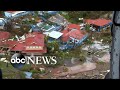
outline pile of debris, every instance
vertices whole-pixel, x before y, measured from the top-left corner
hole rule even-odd
[[[57,23],[59,25],[67,26],[67,25],[71,23],[67,21],[64,17],[59,14],[56,14],[56,15],[49,18],[48,20],[52,22]]]

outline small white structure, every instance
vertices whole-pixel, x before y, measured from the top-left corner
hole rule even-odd
[[[40,71],[45,71],[45,68],[40,68],[39,67]]]
[[[52,38],[56,39],[60,38],[63,34],[63,33],[56,31],[52,31],[50,32],[46,32],[42,33]]]
[[[94,41],[94,44],[102,44],[102,42],[98,41]]]
[[[10,63],[7,59],[6,61],[6,58],[1,58],[0,60],[1,62]]]
[[[83,20],[83,18],[78,18],[79,20]]]

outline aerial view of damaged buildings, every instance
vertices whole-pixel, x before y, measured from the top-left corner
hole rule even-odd
[[[37,12],[31,11],[4,11],[4,17],[0,17],[0,54],[4,56],[5,52],[14,53],[19,53],[19,52],[25,55],[42,55],[46,53],[47,53],[47,46],[45,40],[46,37],[49,37],[48,42],[58,41],[60,50],[66,50],[74,48],[83,44],[81,43],[84,42],[88,37],[89,39],[89,33],[86,32],[85,28],[86,24],[87,24],[91,25],[90,30],[92,30],[94,32],[99,32],[104,29],[111,26],[112,25],[112,21],[111,20],[103,19],[97,18],[99,19],[87,19],[79,18],[84,22],[80,24],[78,24],[80,25],[68,22],[64,17],[60,15],[58,11],[35,11]],[[19,33],[19,30],[24,24],[25,23],[18,23],[21,22],[19,21],[24,22],[28,21],[30,23],[26,25],[30,26],[28,27],[30,28],[28,32],[25,33],[21,36],[10,33],[12,32],[8,26],[7,25],[15,26],[12,28],[18,31],[15,31]],[[36,19],[35,16],[37,17]],[[49,18],[47,17],[50,16]],[[35,15],[39,15],[37,16]],[[12,25],[11,23],[12,21]],[[20,22],[17,22],[18,21]],[[33,21],[35,22],[32,22]]]

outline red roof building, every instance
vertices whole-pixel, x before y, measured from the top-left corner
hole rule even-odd
[[[19,41],[11,40],[7,40],[6,43],[7,44],[11,47],[17,43]]]
[[[23,41],[18,41],[20,42],[16,44],[11,50],[12,51],[21,51],[22,53],[31,54],[31,53],[38,54],[42,54],[47,52],[46,45],[45,47],[44,40],[44,35],[38,32],[32,32],[34,33],[30,33],[26,34],[26,39]]]
[[[80,26],[75,24],[71,24],[67,26],[65,30],[62,31],[63,35],[62,34],[61,40],[65,43],[61,43],[60,47],[58,48],[61,50],[71,49],[76,47],[82,44],[83,41],[87,39],[88,35],[86,32],[87,31],[84,31],[80,30]]]
[[[0,50],[1,52],[0,53],[3,53],[11,49],[17,42],[18,41],[7,40],[3,40],[5,41],[1,41],[0,44]]]
[[[1,41],[0,44],[1,45],[2,45],[5,46],[3,45],[10,47],[11,47],[17,43],[17,41],[7,40],[3,40],[5,41]]]
[[[5,40],[7,40],[11,35],[9,32],[1,31],[0,32],[0,41]]]
[[[23,45],[25,45],[24,42],[19,42],[14,45],[13,46],[11,49],[11,51],[21,51],[22,52],[23,51],[25,46]]]
[[[62,31],[63,35],[62,37],[62,41],[66,42],[71,39],[71,37],[79,40],[83,38],[84,36],[83,31],[80,30],[80,26],[75,24],[72,24],[68,25],[68,27],[64,30]]]
[[[17,52],[15,51],[20,51],[22,53],[27,53],[25,54],[29,53],[33,53],[42,54],[47,52],[47,49],[44,43],[44,35],[38,32],[29,33],[25,35],[26,37],[26,39],[25,40],[17,41],[8,40],[9,36],[10,38],[10,33],[6,32],[0,32],[0,36],[1,42],[0,40],[0,45],[1,49],[0,47],[1,53],[3,48],[7,48],[11,50],[9,51]]]
[[[89,19],[85,20],[86,23],[91,24],[98,26],[104,26],[112,22],[111,20],[103,19],[99,19],[91,20],[93,19]]]
[[[37,45],[44,47],[44,35],[39,32],[32,32],[34,33],[30,33],[26,34],[26,39],[25,40],[26,46]]]
[[[18,41],[6,40],[5,41],[1,41],[0,44],[0,46],[11,48],[13,47],[13,44],[14,46],[17,42]]]
[[[80,30],[80,26],[76,24],[70,24],[66,27],[70,29],[75,29]]]
[[[105,31],[107,27],[107,26],[111,26],[112,25],[112,21],[111,20],[103,19],[99,19],[91,20],[93,19],[88,19],[84,21],[87,22],[85,23],[92,25],[95,29],[95,30],[100,31],[104,28]]]
[[[33,36],[30,37],[28,37],[25,39],[25,45],[26,45],[24,52],[30,53],[29,52],[35,52],[38,53],[39,52],[39,53],[41,52],[41,53],[46,53],[46,48],[44,43],[44,35],[38,32],[34,32],[34,33],[32,33]],[[29,36],[30,36],[30,33],[29,33]],[[28,35],[27,36],[28,36]]]

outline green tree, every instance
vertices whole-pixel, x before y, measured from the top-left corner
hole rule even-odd
[[[59,44],[57,40],[50,42],[47,43],[48,51],[49,52],[55,54],[56,54],[56,51],[59,51]]]
[[[90,32],[90,25],[88,24],[86,24],[85,29],[87,32]]]

